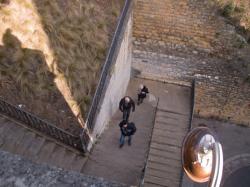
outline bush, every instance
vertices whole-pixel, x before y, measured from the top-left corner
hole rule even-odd
[[[222,11],[222,15],[226,17],[230,17],[233,13],[235,10],[235,5],[232,1],[230,2],[224,6]]]

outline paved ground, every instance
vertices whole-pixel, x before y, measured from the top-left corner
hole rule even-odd
[[[155,168],[149,172],[146,171],[146,175],[157,180],[167,180],[165,176],[168,171],[171,170],[167,165],[163,165],[161,161],[166,159],[166,152],[171,148],[175,149],[175,144],[170,147],[166,144],[164,142],[176,137],[175,130],[178,130],[179,122],[183,120],[186,122],[188,120],[182,118],[188,118],[190,110],[190,88],[184,87],[152,81],[139,79],[132,79],[128,89],[128,94],[134,98],[136,98],[137,89],[140,83],[146,84],[149,88],[150,94],[143,104],[136,108],[136,112],[132,114],[131,119],[137,126],[137,131],[133,139],[132,146],[130,147],[126,145],[121,149],[118,148],[118,142],[120,134],[118,124],[121,118],[121,114],[119,111],[113,118],[108,129],[104,133],[94,149],[83,171],[84,173],[101,177],[110,180],[128,184],[131,185],[139,185],[145,165],[154,121],[156,101],[159,96],[160,102],[158,106],[159,110],[157,113],[159,119],[165,120],[165,112],[170,111],[166,114],[171,117],[170,121],[178,123],[172,123],[177,126],[172,128],[173,135],[169,134],[165,123],[163,134],[160,138],[163,142],[162,144],[158,142],[154,142],[155,149],[151,149],[150,159],[156,159],[156,163],[152,162],[151,166]],[[181,170],[180,165],[180,144],[183,134],[179,137],[177,137],[178,145],[177,155],[173,154],[172,155],[179,157],[171,160],[177,162],[178,162],[178,172],[177,177],[180,177],[179,174]],[[153,140],[158,141],[159,139],[157,134],[153,134]],[[154,176],[155,173],[165,173],[164,176]],[[165,151],[157,149],[157,146],[164,147]],[[157,168],[160,164],[163,171]],[[172,142],[176,142],[174,139]]]
[[[249,176],[250,170],[250,165],[249,167],[245,167],[238,170],[231,175],[224,184],[224,186],[222,187],[237,187],[235,186],[244,187],[249,187],[250,185],[250,180]]]
[[[136,104],[136,109],[134,113],[131,114],[130,121],[134,121],[137,127],[137,131],[132,140],[132,147],[125,144],[123,148],[118,148],[119,142],[120,132],[118,124],[121,120],[122,116],[121,112],[117,112],[110,123],[108,128],[104,133],[101,138],[95,146],[85,167],[83,173],[91,175],[96,176],[102,177],[108,180],[115,181],[123,183],[130,185],[139,185],[142,175],[145,164],[148,148],[150,141],[151,132],[153,127],[154,116],[155,112],[156,100],[153,98],[150,102],[147,100],[141,105],[138,107]],[[139,85],[138,81],[134,80],[131,80],[128,90],[127,94],[136,100],[136,92]]]
[[[224,187],[229,187],[229,183],[232,186],[238,186],[242,187],[246,186],[250,186],[250,180],[246,180],[241,178],[240,176],[249,176],[250,158],[250,128],[236,125],[231,123],[221,122],[221,121],[197,118],[194,118],[193,123],[194,127],[202,123],[206,125],[214,131],[215,131],[222,145],[224,157],[224,162],[223,181],[225,181]],[[194,184],[185,178],[185,183],[182,187],[198,187],[205,186],[207,185]],[[245,169],[238,170],[243,167]],[[232,185],[237,183],[238,185]],[[239,185],[241,184],[244,186]]]

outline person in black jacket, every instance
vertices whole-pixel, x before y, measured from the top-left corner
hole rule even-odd
[[[131,144],[132,136],[132,134],[133,136],[136,131],[136,127],[134,123],[133,122],[129,122],[124,120],[122,121],[121,121],[119,125],[120,127],[121,132],[120,143],[119,147],[121,148],[124,145],[125,141],[125,137],[128,136],[128,143],[129,147]]]
[[[131,107],[133,112],[135,111],[135,104],[133,100],[128,96],[126,96],[120,100],[119,107],[120,111],[123,112],[123,120],[128,121],[129,116],[131,111]]]
[[[138,95],[138,100],[137,105],[141,104],[142,103],[144,98],[146,98],[147,94],[149,93],[148,89],[145,85],[141,84],[140,83]]]

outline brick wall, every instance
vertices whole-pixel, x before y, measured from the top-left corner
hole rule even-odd
[[[146,76],[151,76],[162,78],[173,81],[189,81],[195,77],[197,81],[196,113],[202,116],[209,117],[218,117],[224,119],[229,119],[237,123],[250,124],[250,85],[243,80],[246,73],[242,63],[239,59],[240,50],[239,46],[244,42],[240,36],[235,32],[234,27],[227,24],[223,18],[219,16],[215,6],[208,1],[194,0],[137,0],[134,16],[134,28],[133,35],[134,39],[133,58],[133,67]]]
[[[224,24],[224,19],[217,17],[217,12],[213,5],[210,4],[209,1],[199,0],[138,0],[135,9],[134,27],[135,49],[145,49],[149,51],[172,52],[171,49],[178,52],[191,52],[196,51],[208,53],[215,53],[218,55],[227,53],[232,52],[231,48],[236,38],[233,32],[229,32],[233,30],[231,26]]]

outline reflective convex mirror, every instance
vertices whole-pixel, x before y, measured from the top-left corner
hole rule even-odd
[[[200,183],[207,182],[210,180],[210,184],[219,183],[221,179],[223,167],[223,156],[221,147],[215,135],[211,130],[206,127],[197,127],[190,132],[185,138],[183,143],[182,152],[182,164],[185,172],[192,181]]]

